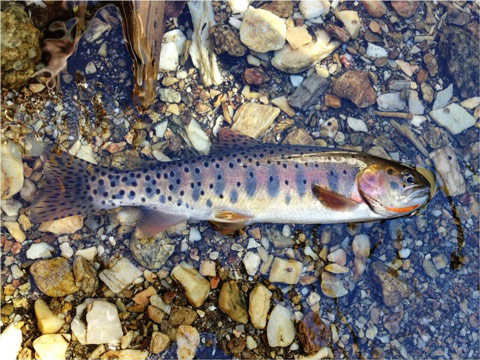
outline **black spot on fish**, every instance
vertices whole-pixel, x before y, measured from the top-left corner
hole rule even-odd
[[[140,179],[141,177],[141,173],[137,173],[136,176],[137,179]]]
[[[100,179],[98,183],[99,183],[100,186],[103,186],[104,184],[104,180],[102,179]]]
[[[150,175],[146,175],[145,179],[146,181],[150,181],[151,180],[151,176]]]
[[[159,195],[161,191],[160,190],[158,187],[155,191],[156,194]]]
[[[135,197],[135,192],[134,191],[130,191],[128,197],[130,199],[134,199]]]

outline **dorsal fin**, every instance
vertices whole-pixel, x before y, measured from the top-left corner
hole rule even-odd
[[[239,132],[226,127],[219,130],[218,137],[218,141],[214,145],[212,150],[231,149],[250,147],[256,146],[261,144],[256,140],[246,135]]]

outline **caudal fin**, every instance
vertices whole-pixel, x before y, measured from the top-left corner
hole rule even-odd
[[[89,192],[89,177],[100,167],[94,164],[76,158],[66,153],[59,155],[52,153],[46,153],[43,168],[45,180],[45,184],[37,191],[36,199],[30,209],[30,218],[32,222],[37,223],[58,219],[79,214],[84,214],[94,210],[93,199]]]

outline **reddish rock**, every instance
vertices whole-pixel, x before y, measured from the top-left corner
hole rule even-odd
[[[245,349],[246,345],[246,337],[241,337],[239,338],[233,337],[227,344],[228,349],[233,356],[239,357],[240,353]]]
[[[316,312],[310,312],[303,318],[299,325],[298,332],[298,336],[304,350],[308,354],[313,354],[317,352],[322,348],[329,345],[331,341],[331,335],[329,327],[324,322]]]
[[[324,29],[334,38],[338,39],[342,42],[347,42],[349,41],[351,37],[347,30],[339,26],[331,24],[326,24]]]
[[[341,100],[338,96],[331,94],[326,94],[325,99],[325,105],[332,108],[340,108],[341,106]]]
[[[379,18],[385,15],[387,11],[387,8],[383,1],[379,0],[362,0],[362,3],[369,15],[376,18]]]
[[[264,71],[260,68],[246,68],[242,76],[242,79],[245,84],[252,85],[261,85],[265,80],[265,76]]]
[[[292,16],[294,11],[294,5],[293,1],[272,1],[272,2],[265,4],[260,7],[262,9],[267,10],[280,17],[284,18],[288,18]]]
[[[418,8],[421,3],[420,1],[414,0],[392,0],[391,3],[392,6],[397,13],[399,15],[404,18],[408,18],[414,15]]]
[[[416,78],[417,76],[417,83],[420,84],[424,83],[428,78],[428,72],[424,69],[420,69],[417,73]]]
[[[425,55],[423,59],[426,66],[431,76],[434,76],[438,74],[438,63],[436,58],[433,54],[429,53]]]
[[[336,80],[333,80],[333,93],[339,97],[349,99],[356,105],[361,108],[365,108],[374,104],[376,100],[376,93],[372,86],[367,72],[359,70],[351,70],[346,72]]]

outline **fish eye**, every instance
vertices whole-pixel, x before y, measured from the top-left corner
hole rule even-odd
[[[416,180],[414,175],[408,172],[404,172],[402,175],[402,181],[404,184],[411,185],[415,184]]]

